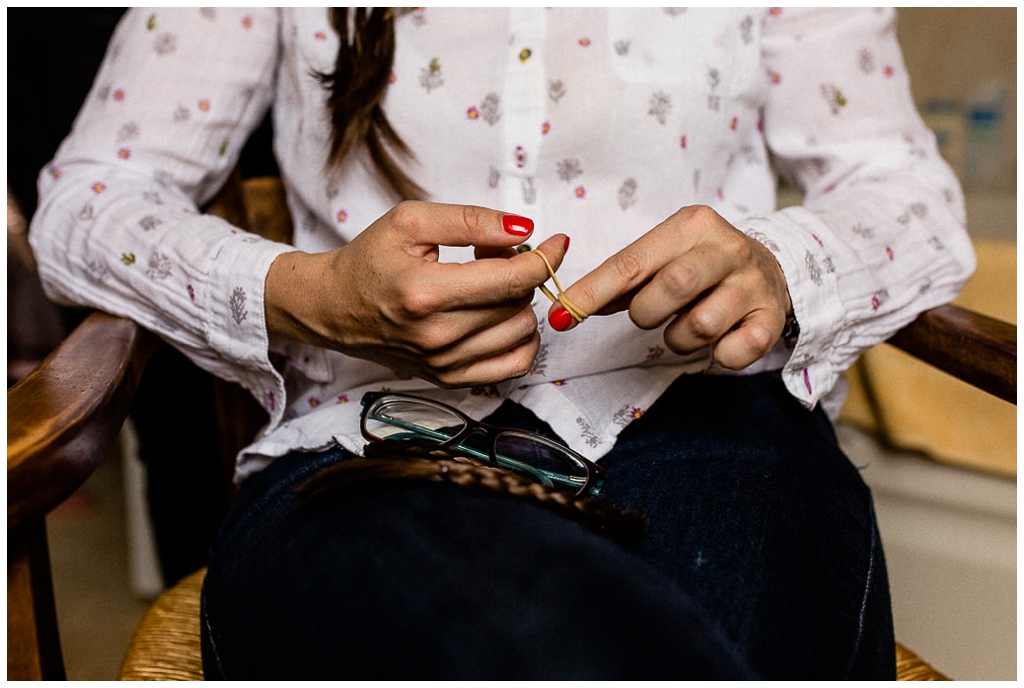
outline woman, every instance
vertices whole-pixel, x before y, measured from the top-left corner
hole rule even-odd
[[[539,657],[528,642],[565,636],[562,613],[524,625],[515,641],[498,642],[515,610],[490,611],[475,580],[552,605],[566,585],[520,591],[517,578],[469,573],[443,595],[435,579],[376,625],[391,595],[364,587],[378,575],[338,582],[325,572],[374,560],[376,549],[349,537],[390,544],[402,561],[453,540],[463,552],[486,529],[537,571],[565,566],[562,576],[590,576],[619,593],[643,579],[610,617],[581,596],[568,610],[588,609],[605,645],[587,640],[571,654],[598,676],[640,675],[616,633],[643,627],[671,638],[711,638],[732,671],[767,676],[891,676],[891,632],[884,567],[868,493],[836,444],[828,419],[841,402],[840,374],[861,354],[927,308],[951,300],[974,268],[959,188],[912,105],[890,11],[430,9],[404,12],[236,9],[131,12],[122,22],[75,129],[40,178],[41,202],[31,230],[42,276],[52,297],[127,315],[166,338],[201,366],[250,390],[271,415],[269,425],[239,457],[236,478],[243,490],[213,555],[204,599],[209,671],[231,676],[298,669],[284,659],[308,648],[318,669],[374,675],[364,664],[420,602],[462,594],[483,653]],[[359,399],[378,389],[426,395],[479,419],[548,434],[606,469],[602,497],[645,516],[648,530],[628,556],[602,540],[552,558],[544,526],[515,534],[484,522],[507,523],[510,506],[452,524],[447,516],[465,496],[435,489],[398,492],[390,514],[431,499],[430,534],[341,528],[365,520],[348,501],[318,529],[290,510],[291,486],[362,451]],[[248,134],[272,106],[277,156],[296,227],[295,247],[268,243],[194,211],[220,188]],[[484,670],[431,645],[415,623],[390,657],[407,675],[479,677]],[[802,206],[775,211],[778,172],[806,195]],[[567,287],[551,307],[533,299],[551,269]],[[679,664],[654,651],[652,675],[679,676]],[[367,641],[332,668],[338,647],[353,647],[353,634]],[[301,553],[302,565],[281,569],[282,548]],[[539,660],[525,675],[550,676],[554,662]],[[452,657],[430,671],[410,657]],[[380,590],[405,589],[417,566]],[[469,641],[463,632],[439,644],[447,649]],[[371,610],[350,608],[360,599],[377,599]],[[686,662],[714,653],[695,645]]]

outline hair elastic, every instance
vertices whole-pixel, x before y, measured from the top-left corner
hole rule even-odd
[[[553,303],[558,303],[563,306],[578,323],[582,323],[588,316],[588,314],[571,301],[564,292],[549,261],[543,252],[539,249],[533,249],[533,252],[540,256],[544,262],[558,292],[558,296],[553,295],[549,289],[543,284],[539,285],[541,290]]]

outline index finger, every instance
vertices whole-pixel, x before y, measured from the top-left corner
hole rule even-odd
[[[445,286],[446,302],[441,310],[453,310],[493,306],[533,296],[534,290],[548,279],[549,273],[543,259],[532,252],[526,252],[507,257],[484,258],[464,263],[441,263],[436,265],[432,272],[434,278]],[[553,269],[558,269],[565,255],[566,235],[558,234],[548,239],[538,247],[548,259]]]

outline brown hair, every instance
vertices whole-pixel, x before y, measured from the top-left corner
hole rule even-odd
[[[413,153],[394,130],[384,113],[381,104],[389,84],[395,51],[394,10],[390,8],[334,8],[330,10],[332,24],[339,37],[339,48],[333,73],[314,74],[329,91],[328,101],[332,130],[328,162],[332,165],[340,164],[359,139],[364,143],[376,168],[391,189],[402,199],[423,199],[427,193],[396,163],[395,154],[408,160],[414,159]]]
[[[566,491],[547,486],[510,471],[482,464],[452,450],[410,440],[384,440],[370,443],[365,450],[366,456],[342,461],[319,471],[297,488],[298,508],[303,509],[325,506],[348,495],[364,495],[375,490],[428,482],[453,484],[465,489],[504,495],[529,500],[591,531],[626,545],[635,543],[644,530],[644,519],[636,513],[620,509],[605,502],[599,497],[578,496]]]

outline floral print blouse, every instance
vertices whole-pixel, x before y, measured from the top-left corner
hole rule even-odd
[[[952,300],[975,267],[959,187],[914,108],[890,9],[511,9],[431,8],[404,11],[396,19],[397,50],[384,110],[417,157],[407,170],[437,201],[489,206],[536,220],[534,243],[560,231],[574,239],[558,277],[567,286],[683,206],[706,203],[773,252],[786,274],[800,333],[746,371],[779,370],[789,391],[803,404],[835,410],[842,394],[839,376],[864,350],[883,340],[923,309]],[[536,411],[574,448],[598,460],[619,434],[681,373],[714,372],[707,349],[685,357],[668,352],[658,331],[640,332],[624,314],[592,318],[568,333],[552,332],[545,322],[547,301],[537,300],[543,344],[529,376],[486,388],[443,392],[363,360],[305,346],[289,346],[281,369],[271,364],[263,301],[264,278],[273,259],[292,248],[264,240],[196,211],[224,182],[250,132],[272,107],[276,154],[288,194],[298,249],[318,252],[341,246],[394,204],[360,149],[339,168],[328,168],[325,91],[312,74],[332,71],[338,43],[325,9],[143,9],[126,14],[70,137],[40,176],[40,207],[30,230],[45,286],[53,298],[129,316],[172,343],[205,369],[246,386],[271,414],[263,434],[238,458],[239,481],[286,451],[340,444],[359,451],[359,399],[366,389],[429,392],[480,418],[509,397]],[[803,205],[776,211],[779,173],[804,193]],[[470,260],[464,249],[443,250],[442,260]]]

